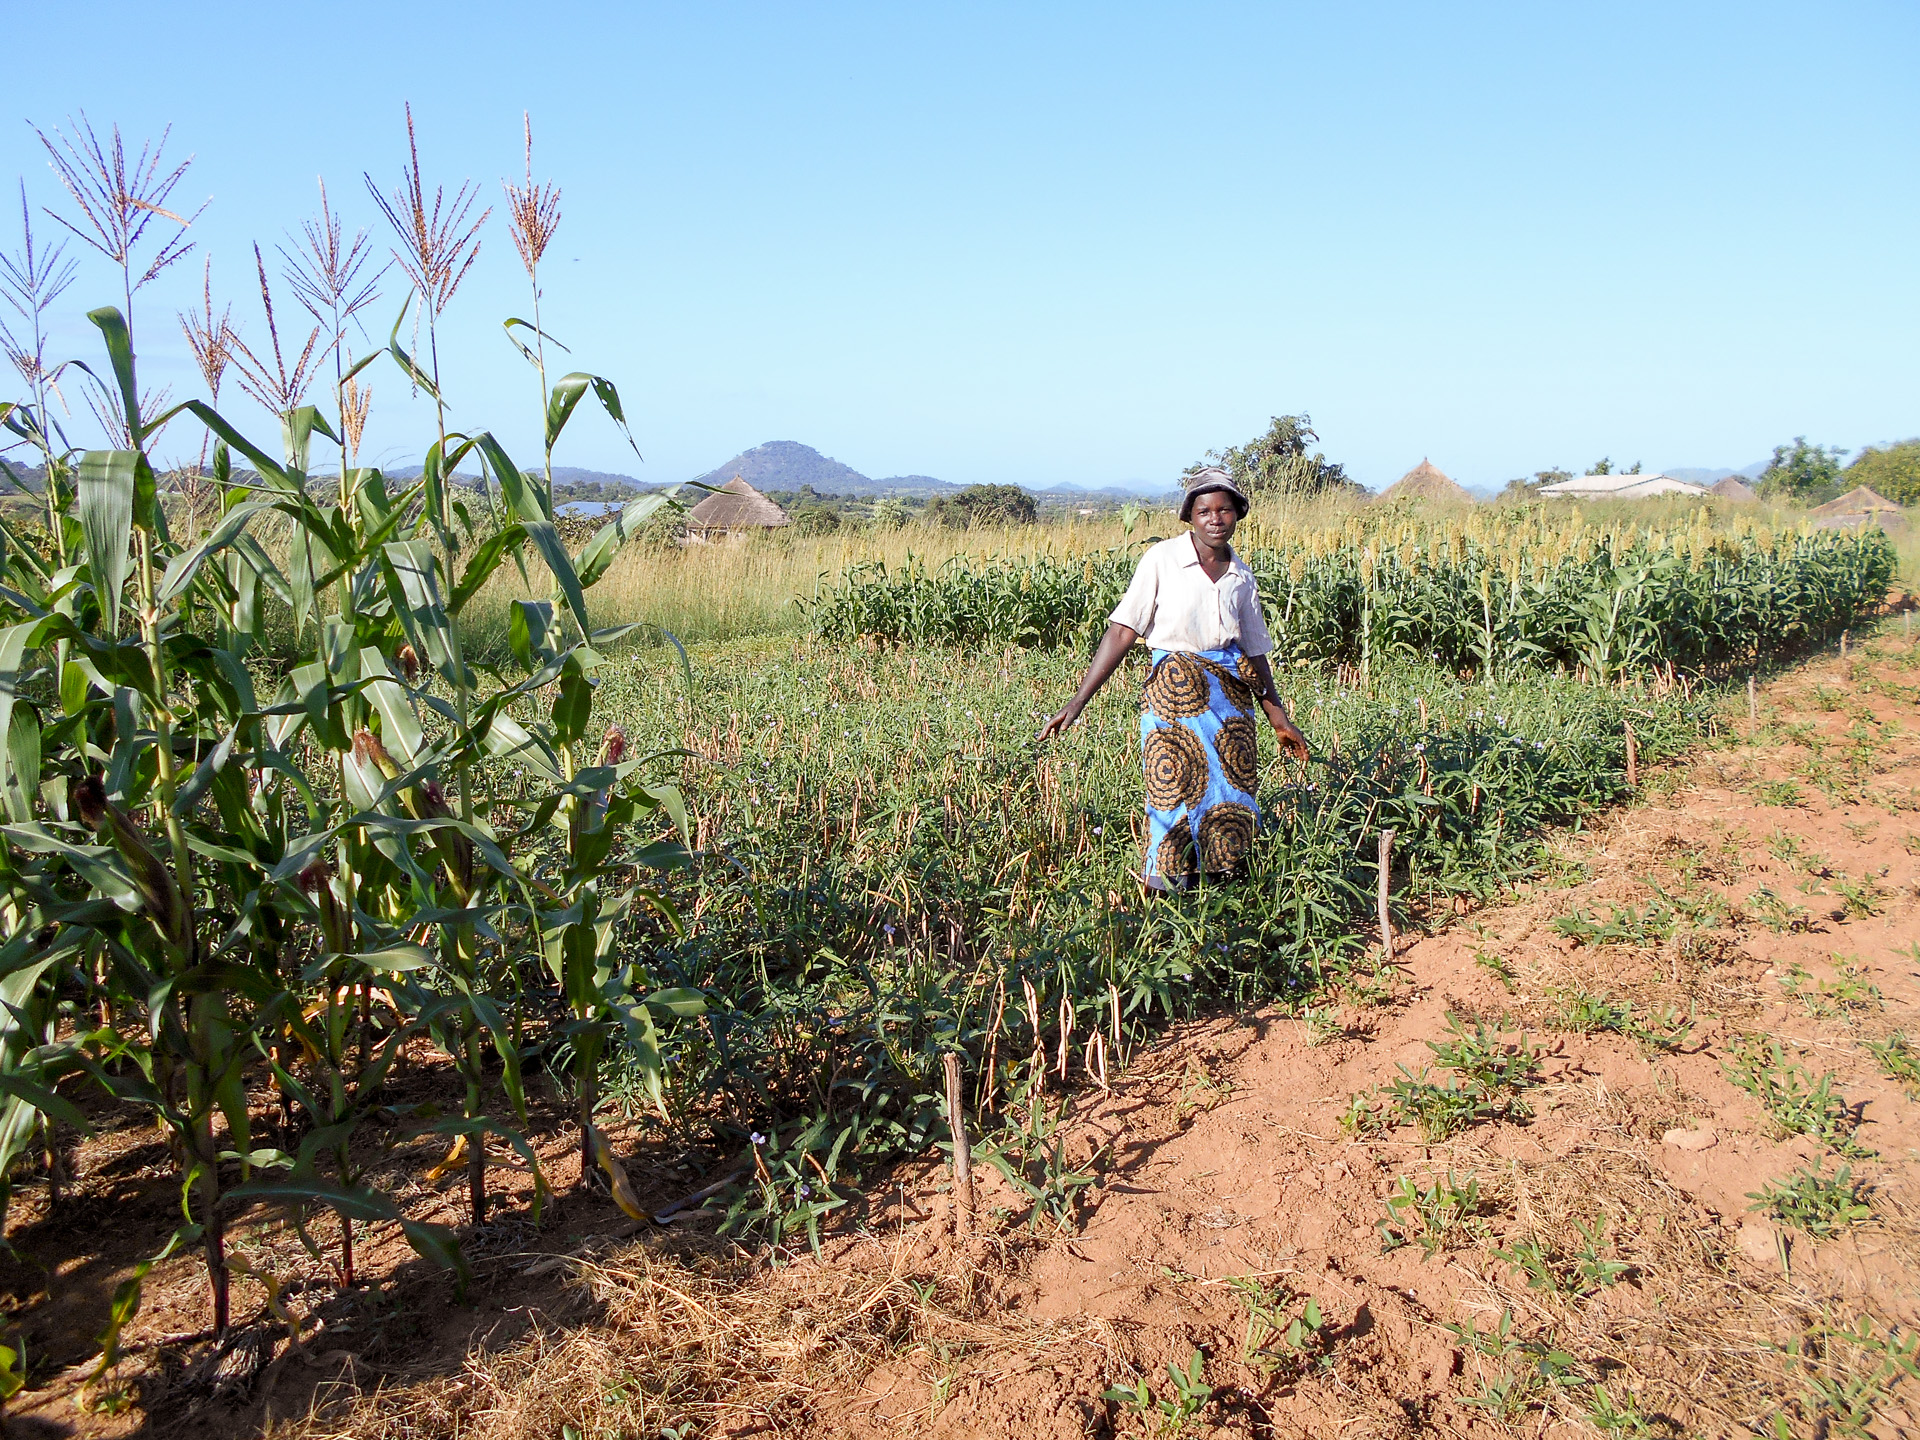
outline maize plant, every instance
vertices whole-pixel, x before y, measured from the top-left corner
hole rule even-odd
[[[636,992],[647,971],[621,947],[641,909],[678,921],[646,871],[681,864],[679,797],[642,779],[656,758],[595,721],[595,672],[624,628],[594,629],[586,596],[623,544],[670,496],[637,499],[574,555],[555,529],[550,483],[520,471],[489,432],[442,434],[408,483],[351,463],[355,376],[384,354],[439,399],[432,379],[395,340],[336,375],[336,416],[302,403],[282,408],[279,454],[254,444],[208,402],[143,414],[132,331],[121,308],[90,312],[103,338],[125,446],[84,452],[67,445],[41,396],[0,406],[0,423],[39,454],[46,527],[0,522],[0,734],[6,737],[0,855],[0,1175],[57,1125],[88,1126],[76,1092],[89,1086],[151,1113],[170,1139],[187,1220],[158,1252],[203,1248],[216,1331],[229,1323],[225,1230],[247,1205],[329,1206],[340,1216],[339,1275],[352,1284],[356,1223],[397,1222],[420,1254],[461,1266],[453,1232],[408,1218],[357,1173],[351,1146],[408,1042],[429,1036],[461,1078],[461,1113],[416,1125],[466,1147],[471,1221],[485,1221],[489,1135],[512,1147],[545,1186],[524,1128],[527,1001],[548,966],[588,1033],[619,1023],[644,1039],[702,1008],[698,991]],[[203,425],[211,440],[212,520],[183,531],[149,457],[150,436],[169,421]],[[461,616],[508,561],[551,581],[550,599],[512,601],[513,664],[485,671],[462,651]],[[585,394],[625,427],[617,391],[599,376],[542,376],[548,452]],[[296,655],[275,665],[265,615],[291,613]],[[339,446],[339,482],[315,483],[311,452],[324,440]],[[114,1307],[115,1331],[137,1304],[138,1279]],[[635,1050],[659,1094],[659,1048]],[[483,467],[479,488],[454,484],[461,463]]]

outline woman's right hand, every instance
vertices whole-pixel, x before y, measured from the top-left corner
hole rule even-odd
[[[1081,711],[1079,706],[1071,704],[1052,717],[1044,724],[1037,737],[1037,742],[1044,742],[1056,737],[1078,720]]]

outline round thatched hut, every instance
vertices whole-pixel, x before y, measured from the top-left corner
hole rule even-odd
[[[686,523],[689,539],[708,540],[784,527],[793,522],[787,512],[737,475],[716,491],[708,495],[688,512]]]

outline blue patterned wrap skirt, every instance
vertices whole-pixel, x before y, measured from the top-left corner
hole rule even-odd
[[[1257,798],[1258,753],[1254,695],[1258,677],[1237,644],[1230,642],[1222,649],[1194,652],[1156,650],[1145,688],[1141,727],[1148,833],[1141,877],[1152,888],[1187,888],[1201,876],[1223,877],[1234,872],[1249,851],[1260,820]]]

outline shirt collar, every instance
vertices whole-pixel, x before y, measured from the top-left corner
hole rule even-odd
[[[1197,549],[1197,544],[1193,538],[1194,532],[1190,529],[1185,538],[1189,541],[1182,549],[1182,566],[1199,567],[1201,562]],[[1228,566],[1229,572],[1240,564],[1240,557],[1230,544]]]

